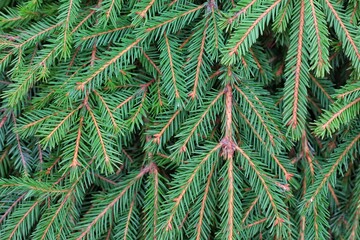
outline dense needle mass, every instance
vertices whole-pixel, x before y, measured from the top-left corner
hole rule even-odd
[[[360,2],[356,0],[343,1],[327,0],[141,0],[1,0],[0,5],[0,239],[64,240],[69,239],[230,239],[360,239],[360,171],[359,167],[360,133],[360,40],[359,36]]]

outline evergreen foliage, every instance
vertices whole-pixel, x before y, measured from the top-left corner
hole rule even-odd
[[[0,239],[161,239],[360,239],[360,36],[360,1],[356,0],[207,0],[1,0],[0,8]]]

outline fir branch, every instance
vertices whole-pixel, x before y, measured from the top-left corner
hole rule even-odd
[[[113,171],[111,166],[110,159],[104,140],[103,135],[101,131],[97,120],[92,110],[88,104],[85,104],[85,106],[89,113],[93,123],[96,129],[97,134],[102,152],[106,166],[109,170],[111,172]]]
[[[114,110],[121,108],[126,104],[133,99],[134,99],[135,95],[131,95],[118,105],[116,106]]]
[[[9,51],[6,55],[2,55],[0,61],[0,70],[2,70],[3,71],[9,64],[14,53],[14,51]]]
[[[205,6],[205,4],[196,6],[191,4],[190,7],[183,8],[183,9],[175,11],[171,14],[163,14],[155,18],[155,16],[151,21],[147,22],[144,27],[140,29],[139,36],[141,39],[144,35],[151,38],[153,36],[158,37],[160,32],[166,32],[170,34],[175,32],[181,28],[187,23],[194,19],[198,15],[200,10]]]
[[[236,18],[239,18],[239,16],[244,15],[246,14],[247,10],[249,10],[257,1],[258,0],[253,0],[245,6],[241,6],[241,10],[236,12],[233,16],[227,19],[227,22],[230,24],[232,24]]]
[[[139,42],[143,39],[137,39],[131,43],[121,50],[118,54],[104,62],[89,76],[82,81],[83,82],[78,83],[76,89],[79,90],[84,91],[86,85],[87,85],[96,78],[99,82],[99,75],[101,78],[102,73],[110,66],[115,63],[122,57],[126,54],[132,49],[139,44]]]
[[[80,195],[81,189],[80,191],[81,185],[79,188],[79,182],[84,180],[83,179],[84,175],[87,174],[87,171],[91,162],[90,163],[87,167],[85,167],[77,178],[72,184],[67,193],[64,197],[63,196],[59,205],[56,205],[56,211],[52,214],[50,219],[49,220],[49,221],[40,222],[39,225],[39,232],[37,232],[36,238],[43,240],[43,239],[52,238],[48,236],[50,235],[54,236],[56,231],[57,224],[61,223],[62,220],[63,222],[63,217],[67,217],[66,215],[70,214],[73,218],[75,213],[71,213],[71,202],[69,206],[69,199],[72,200],[69,198],[76,198],[77,200],[81,199],[78,196]],[[43,232],[42,230],[46,225],[46,227]],[[65,225],[61,227],[66,227],[66,223]],[[44,226],[41,225],[44,224]]]
[[[114,127],[114,128],[116,132],[118,128],[119,128],[117,124],[114,116],[113,115],[112,110],[111,112],[110,108],[102,96],[95,90],[94,91],[95,95],[97,96],[105,107],[106,110],[111,119],[111,121]]]
[[[262,196],[265,197],[266,195],[266,201],[262,200],[260,204],[267,204],[267,201],[272,209],[274,214],[273,219],[267,219],[268,221],[270,220],[272,225],[276,228],[276,235],[285,235],[286,231],[286,226],[287,226],[286,222],[287,220],[283,201],[279,198],[270,185],[268,177],[263,174],[261,170],[258,169],[258,164],[255,164],[252,159],[243,149],[238,146],[235,146],[236,149],[247,162],[246,165],[250,167],[256,176],[265,194]],[[253,186],[255,191],[259,193],[258,187]],[[253,185],[256,185],[255,180],[251,180]],[[250,169],[247,170],[250,171]]]
[[[144,210],[146,214],[144,225],[145,231],[147,234],[147,236],[152,236],[153,238],[157,238],[157,227],[159,224],[159,214],[161,210],[162,196],[164,192],[164,187],[162,184],[162,180],[157,167],[155,167],[150,171],[149,178],[149,183],[147,184],[147,188],[145,198],[147,200],[152,204],[145,205]]]
[[[302,135],[302,148],[303,154],[305,158],[308,165],[308,168],[306,169],[310,170],[310,177],[307,179],[310,179],[312,184],[314,183],[315,177],[315,162],[312,154],[308,144],[309,144],[307,136],[305,129]]]
[[[34,202],[29,208],[22,216],[12,228],[12,230],[8,237],[8,239],[12,239],[15,238],[16,234],[19,234],[18,231],[19,228],[21,228],[21,225],[25,225],[24,221],[25,222],[29,216],[34,217],[30,215],[35,213],[35,208],[38,208],[38,206],[42,201],[40,200],[38,200]]]
[[[29,178],[14,178],[16,177],[9,179],[2,179],[0,180],[2,192],[4,193],[5,192],[12,191],[12,189],[16,189],[26,191],[30,191],[27,193],[27,197],[28,196],[45,193],[54,194],[60,194],[66,192],[66,190],[61,188],[54,187],[48,184],[49,183],[44,183],[39,181],[33,180]]]
[[[124,235],[124,240],[127,240],[127,237],[129,233],[130,224],[132,224],[132,218],[131,220],[134,211],[134,207],[136,198],[136,195],[134,195],[133,199],[130,204],[129,212],[126,220],[126,224],[123,235]]]
[[[299,139],[304,128],[306,117],[306,103],[307,105],[306,96],[307,96],[306,89],[308,85],[308,64],[307,66],[308,57],[304,49],[307,47],[305,40],[306,35],[305,26],[305,2],[300,0],[296,7],[300,18],[293,19],[299,24],[296,28],[294,24],[293,26],[291,38],[291,43],[287,59],[286,74],[287,79],[284,90],[284,110],[284,121],[288,127],[288,130],[294,139]]]
[[[162,75],[161,78],[163,86],[162,87],[163,92],[166,94],[170,103],[174,103],[178,107],[183,106],[183,102],[186,96],[185,93],[185,89],[184,74],[176,70],[182,67],[180,66],[183,64],[181,54],[178,50],[177,45],[177,38],[171,36],[167,36],[165,31],[163,38],[164,40],[160,42],[160,47],[163,52],[160,56],[161,60],[160,64],[162,65],[161,70]]]
[[[353,240],[357,239],[360,235],[360,228],[359,224],[360,216],[360,210],[358,206],[360,200],[359,181],[358,182],[360,174],[356,174],[356,179],[351,198],[349,201],[351,207],[349,208],[350,212],[349,217],[349,229],[347,232],[346,236],[349,239]]]
[[[124,2],[121,0],[102,0],[100,4],[99,2],[98,5],[99,7],[101,5],[100,9],[102,12],[101,16],[100,14],[99,23],[102,25],[108,25],[109,20],[113,26],[116,26],[117,22],[117,20],[120,16],[121,11],[123,7]]]
[[[259,199],[259,197],[256,197],[252,203],[251,203],[249,208],[248,209],[245,213],[242,220],[241,219],[242,224],[244,224],[248,217],[250,213],[253,209],[257,203]]]
[[[96,11],[94,10],[90,10],[89,14],[85,16],[85,18],[80,21],[77,26],[76,26],[72,29],[71,34],[73,34],[78,31],[79,28],[87,21],[88,21],[88,19],[92,17],[93,13],[94,15]],[[99,0],[100,3],[103,0]]]
[[[186,130],[187,133],[185,133],[180,136],[183,136],[179,142],[178,140],[178,151],[181,153],[188,151],[191,151],[193,148],[193,141],[197,142],[198,140],[193,136],[196,135],[199,130],[200,125],[202,127],[204,123],[204,121],[208,122],[207,118],[210,117],[207,115],[212,114],[212,115],[215,113],[212,113],[213,108],[217,109],[216,108],[215,104],[217,103],[224,93],[223,91],[220,91],[212,100],[207,106],[208,107],[204,108],[199,117],[195,118],[199,120],[193,122],[192,120],[193,123],[191,128]],[[189,143],[191,144],[189,147]]]
[[[70,51],[72,39],[70,28],[71,29],[74,22],[74,18],[72,18],[73,15],[77,15],[78,11],[79,13],[80,4],[79,0],[71,0],[69,1],[63,1],[62,5],[59,8],[60,12],[59,17],[58,15],[59,19],[65,19],[63,23],[63,33],[59,35],[60,39],[62,47],[61,46],[62,51],[62,55],[65,59],[70,56]]]
[[[338,94],[336,97],[337,98],[343,99],[350,95],[354,94],[355,93],[360,92],[360,87],[358,88],[357,88],[347,91],[343,93]]]
[[[200,49],[199,54],[197,58],[197,62],[194,81],[194,86],[192,92],[188,95],[193,99],[195,99],[197,97],[197,93],[198,89],[199,81],[201,81],[200,77],[201,69],[204,59],[203,61],[204,55],[205,41],[207,34],[206,34],[209,18],[208,18],[205,23],[204,26],[204,30],[202,34],[203,35],[201,39]]]
[[[209,199],[211,196],[211,188],[214,183],[212,182],[213,178],[214,170],[215,172],[216,165],[214,164],[208,176],[204,192],[204,195],[201,201],[201,206],[198,220],[196,226],[196,240],[200,240],[202,237],[206,237],[210,234],[207,227],[206,228],[206,224],[209,225],[208,220],[209,220],[207,212],[205,208],[209,207],[209,203],[208,202],[212,200]],[[203,231],[206,230],[208,231]]]
[[[166,215],[166,220],[161,228],[166,231],[164,233],[176,231],[178,226],[180,226],[180,219],[184,218],[185,216],[183,205],[185,202],[182,198],[189,198],[189,191],[194,191],[194,181],[198,179],[198,174],[202,175],[203,169],[205,164],[209,164],[208,161],[212,162],[212,158],[218,151],[222,145],[219,143],[211,148],[211,150],[206,154],[202,155],[198,161],[195,166],[188,174],[190,174],[186,178],[186,183],[183,178],[179,180],[182,182],[182,188],[180,188],[174,192],[174,196],[173,203],[170,204],[170,212],[166,209],[167,214]],[[176,214],[180,214],[179,218]]]
[[[254,226],[262,223],[266,221],[267,219],[268,218],[263,218],[255,222],[249,224],[244,227],[246,230],[246,228],[250,228]]]
[[[276,32],[283,33],[286,29],[289,23],[291,17],[290,13],[291,14],[293,7],[293,1],[289,0],[287,0],[285,5],[280,11],[281,14],[278,14],[275,19],[274,21],[273,28]]]
[[[266,150],[271,157],[279,167],[283,174],[286,180],[290,180],[294,174],[289,172],[284,166],[284,164],[280,161],[279,157],[272,153],[272,152],[268,147],[264,138],[261,136],[259,131],[251,124],[250,119],[247,118],[241,110],[237,107],[236,109],[240,115],[245,121],[248,127],[252,130],[256,137],[262,144],[266,149]]]
[[[353,100],[360,96],[360,82],[356,82],[352,83],[349,83],[347,84],[341,89],[336,92],[335,97],[336,99]]]
[[[12,204],[1,217],[0,220],[0,224],[5,220],[12,211],[19,203],[20,202],[23,200],[26,195],[26,193],[25,193],[21,195],[20,195]]]
[[[78,131],[76,139],[74,153],[73,158],[71,162],[70,167],[75,168],[80,165],[78,158],[79,150],[80,146],[81,134],[82,134],[83,122],[84,118],[82,116],[80,119]]]
[[[294,101],[293,105],[292,118],[288,123],[290,123],[294,129],[295,128],[296,128],[298,120],[297,121],[298,115],[298,110],[297,112],[298,107],[299,95],[300,75],[300,70],[302,58],[302,46],[303,42],[304,16],[304,1],[301,1],[300,20],[300,24],[298,38],[299,39],[296,58],[297,60],[295,70],[295,77],[294,82],[295,80],[294,91]]]
[[[234,234],[235,230],[233,225],[234,225],[235,220],[234,213],[233,204],[234,206],[234,184],[233,167],[234,169],[233,163],[234,165],[232,156],[230,157],[228,157],[229,162],[228,163],[228,177],[229,181],[228,192],[229,194],[228,199],[228,214],[229,214],[228,218],[228,222],[229,230],[228,228],[229,233],[228,235],[228,239],[233,239]]]
[[[95,225],[104,218],[108,211],[114,207],[122,197],[126,194],[128,190],[134,186],[137,182],[141,180],[143,176],[149,172],[155,166],[151,164],[141,170],[134,178],[130,180],[124,188],[116,195],[115,196],[110,202],[105,204],[102,210],[97,213],[95,218],[86,225],[87,226],[76,239],[78,240],[82,239],[92,232],[94,230],[93,226]]]
[[[326,25],[325,16],[322,11],[318,3],[312,0],[308,1],[310,2],[306,2],[306,8],[310,7],[311,11],[311,15],[309,15],[310,11],[308,9],[306,15],[307,15],[306,19],[311,19],[311,21],[307,21],[306,25],[308,26],[305,30],[315,29],[315,35],[312,31],[307,34],[312,37],[309,40],[309,46],[312,46],[316,47],[309,50],[310,54],[311,65],[310,69],[315,70],[316,76],[319,77],[324,77],[325,73],[328,73],[330,69],[330,65],[328,60],[329,58],[329,50],[328,52],[329,44],[328,37],[329,33]]]
[[[175,93],[175,98],[180,98],[180,95],[177,88],[174,66],[170,50],[169,41],[166,35],[166,33],[164,33],[164,37],[166,45],[169,58],[170,67],[171,71],[172,79],[174,87]]]
[[[334,131],[340,127],[340,124],[348,123],[350,121],[355,117],[357,112],[360,111],[359,105],[360,97],[352,101],[347,101],[343,102],[341,101],[337,101],[331,106],[329,111],[326,111],[322,117],[316,123],[315,133],[319,136],[323,137],[327,135],[331,135]]]
[[[156,70],[159,74],[159,75],[163,75],[162,74],[159,68],[149,56],[143,51],[143,54],[145,57]]]
[[[220,53],[220,49],[224,47],[224,37],[221,31],[220,32],[220,27],[218,23],[220,20],[220,15],[218,10],[213,7],[211,9],[211,19],[209,31],[208,35],[210,36],[209,41],[208,39],[209,45],[208,43],[209,47],[205,50],[213,53],[210,55],[210,59],[218,61],[218,54]]]
[[[225,197],[220,198],[220,202],[218,204],[220,208],[220,214],[224,216],[224,220],[220,226],[216,234],[216,238],[223,238],[232,239],[239,235],[241,227],[240,222],[236,221],[236,219],[241,219],[242,202],[238,200],[242,198],[242,194],[240,191],[240,187],[243,183],[236,166],[233,158],[229,158],[223,166],[220,172],[221,176],[225,176],[220,186],[220,194]],[[226,142],[222,141],[222,147],[229,146]]]
[[[142,18],[145,18],[146,14],[149,10],[154,4],[156,1],[157,0],[151,0],[148,4],[142,11],[136,13]]]
[[[259,120],[261,124],[264,127],[265,133],[266,131],[269,136],[269,140],[271,144],[271,145],[275,146],[275,144],[274,140],[275,136],[271,133],[269,128],[268,127],[267,123],[261,114],[256,108],[254,104],[245,93],[244,91],[240,89],[237,85],[234,85],[235,88],[241,95],[249,105],[253,112],[255,113]]]
[[[57,28],[63,24],[63,21],[61,21],[55,24],[51,22],[45,22],[41,24],[36,25],[32,28],[35,28],[40,31],[33,34],[31,34],[32,31],[27,32],[23,34],[25,35],[20,37],[22,38],[26,38],[22,41],[19,42],[21,43],[16,44],[16,49],[17,47],[18,51],[22,51],[23,48],[28,47],[28,45],[31,45],[35,43],[35,41],[39,39],[40,38],[47,36],[53,32]],[[52,21],[54,20],[49,20]]]
[[[54,147],[56,141],[60,138],[64,136],[64,133],[61,133],[59,130],[65,126],[65,123],[69,121],[81,107],[84,107],[81,105],[77,107],[79,108],[74,109],[66,115],[65,116],[58,124],[54,125],[54,128],[47,134],[45,136],[43,140],[41,140],[41,143],[45,145],[44,146]]]
[[[338,168],[349,156],[360,139],[360,134],[355,134],[357,135],[352,136],[351,141],[347,144],[342,144],[340,148],[346,146],[343,151],[336,151],[331,155],[330,162],[324,170],[325,175],[316,180],[310,191],[307,192],[304,203],[304,208],[302,209],[309,208],[313,203],[318,203],[320,198],[326,188],[328,182],[332,183],[333,186],[334,181],[333,179]]]
[[[281,2],[281,0],[277,0],[270,5],[264,5],[268,8],[264,8],[264,11],[260,13],[260,12],[253,14],[255,16],[251,16],[251,19],[253,19],[252,23],[247,27],[245,31],[242,29],[237,30],[233,35],[228,44],[226,54],[222,60],[222,63],[230,65],[235,63],[234,54],[240,59],[248,50],[262,31],[260,30],[264,28],[259,26],[264,26],[268,21],[270,15],[271,17],[273,10],[274,12]]]
[[[126,31],[122,30],[127,30],[132,28],[135,26],[126,22],[125,21],[124,25],[116,28],[104,29],[102,28],[94,31],[94,30],[90,32],[86,31],[78,33],[81,40],[78,44],[83,46],[87,46],[87,47],[95,43],[95,39],[97,39],[96,43],[98,44],[96,45],[105,45],[113,40],[118,37],[122,37],[122,36],[126,35]]]
[[[329,104],[335,103],[332,97],[329,95],[332,94],[328,91],[331,89],[327,86],[325,81],[321,81],[317,79],[312,75],[310,73],[310,77],[311,83],[315,84],[316,88],[320,90],[321,94],[325,96],[325,100],[324,101],[324,97],[320,96],[321,95],[317,96],[325,107],[327,108]],[[313,90],[314,94],[318,95],[316,90]]]
[[[160,141],[165,132],[168,129],[175,119],[179,114],[182,110],[178,109],[171,117],[169,120],[162,129],[161,129],[159,133],[153,134],[153,141],[157,143],[158,144],[160,144]]]
[[[23,150],[21,144],[20,139],[18,134],[16,134],[17,146],[20,154],[22,166],[24,170],[24,174],[27,175],[29,174],[29,171],[27,166],[30,164],[26,161],[25,154],[24,155]]]
[[[334,28],[337,34],[344,43],[344,47],[345,53],[352,61],[352,63],[356,69],[360,70],[360,56],[359,47],[356,40],[354,39],[353,32],[357,31],[350,25],[345,22],[341,14],[338,12],[340,8],[337,4],[332,3],[328,0],[324,0],[325,9],[327,10],[328,18],[332,18],[331,25],[335,27]]]

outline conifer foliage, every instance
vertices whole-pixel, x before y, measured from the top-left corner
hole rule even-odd
[[[161,239],[360,239],[360,120],[360,1],[356,0],[140,0],[2,0],[0,7],[0,239]]]

